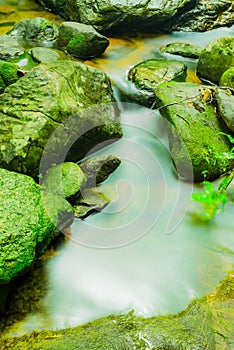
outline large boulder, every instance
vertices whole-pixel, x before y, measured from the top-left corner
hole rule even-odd
[[[234,10],[234,5],[233,0],[198,0],[192,2],[193,6],[184,11],[178,13],[170,20],[164,24],[164,29],[171,31],[187,31],[189,32],[194,31],[198,31],[202,32],[214,29],[218,27],[231,26],[234,24],[234,18],[233,14]]]
[[[103,32],[138,31],[146,30],[154,32],[157,28],[170,30],[193,31],[203,31],[222,26],[230,26],[234,23],[233,14],[233,0],[200,0],[196,1],[192,0],[178,0],[174,1],[170,0],[158,1],[160,0],[141,1],[133,0],[129,1],[125,0],[121,0],[117,2],[113,0],[106,1],[100,0],[93,2],[82,0],[39,0],[40,3],[54,12],[59,14],[66,19],[92,25],[98,30]]]
[[[36,176],[38,175],[40,165],[42,174],[53,164],[62,163],[65,159],[69,161],[77,161],[81,159],[97,145],[104,146],[103,142],[107,140],[112,142],[123,135],[119,122],[119,116],[109,79],[104,72],[81,63],[65,60],[44,64],[40,64],[15,83],[7,87],[0,101],[0,116],[1,120],[0,131],[1,136],[0,157],[0,163],[1,167]],[[44,157],[41,162],[42,154]]]
[[[180,176],[186,180],[199,182],[204,180],[204,170],[206,173],[206,180],[213,180],[234,167],[234,160],[225,155],[231,152],[232,146],[229,142],[227,137],[220,132],[228,133],[229,131],[222,119],[216,113],[216,106],[214,102],[215,89],[208,86],[191,83],[186,83],[171,82],[165,83],[158,86],[155,91],[157,107],[159,107],[161,113],[168,121],[169,144],[171,153],[176,169]]]
[[[212,350],[230,350],[234,348],[234,317],[233,313],[234,293],[234,275],[230,273],[214,292],[207,295],[201,298],[194,299],[185,310],[177,314],[171,315],[158,316],[149,318],[135,316],[133,312],[121,315],[111,315],[77,327],[60,330],[55,330],[35,332],[18,337],[3,335],[1,341],[3,349],[9,349],[26,350],[30,349],[39,350],[43,349],[48,350],[56,349],[69,350],[82,350],[86,349],[99,350],[125,349],[146,350],[152,349],[169,350],[203,350],[207,349]],[[20,292],[25,291],[27,287],[35,291],[36,296],[40,299],[41,288],[36,288],[30,279],[28,283],[20,286],[9,302],[9,309],[7,312],[8,319],[17,317],[17,311],[21,313],[24,317],[28,316],[24,309],[31,311],[29,307],[31,299],[31,293],[28,293],[28,297],[22,298]],[[35,276],[37,279],[42,269],[39,269],[39,273],[35,270]],[[22,303],[18,303],[17,300],[22,300]]]
[[[226,91],[220,88],[216,90],[215,97],[216,98],[218,111],[220,115],[223,119],[227,126],[230,130],[233,134],[234,132],[234,112],[233,114],[234,108],[234,92],[228,89]]]
[[[47,191],[46,197],[42,198],[41,193],[41,188],[31,177],[8,171],[4,169],[0,169],[0,195],[1,199],[0,216],[0,249],[1,253],[0,260],[0,284],[5,284],[17,277],[28,271],[38,257],[43,254],[50,242],[58,233],[58,227],[61,231],[70,225],[73,219],[73,210],[69,203],[60,196],[50,195]]]
[[[204,49],[201,53],[198,61],[197,68],[197,74],[201,79],[205,79],[212,82],[218,84],[221,77],[224,72],[229,68],[234,66],[234,36],[227,36],[218,39],[212,40]]]
[[[40,3],[54,12],[59,14],[67,20],[79,22],[91,25],[96,29],[103,32],[112,31],[123,31],[148,29],[155,30],[163,21],[167,20],[183,9],[187,5],[191,6],[191,0],[179,0],[157,1],[153,0],[141,2],[134,0],[129,1],[123,0],[117,2],[113,0],[106,1],[98,0],[94,2],[89,2],[82,0],[39,0]]]
[[[126,91],[126,95],[144,105],[149,107],[153,104],[155,99],[154,90],[160,83],[173,80],[178,81],[185,81],[187,68],[185,64],[181,62],[175,60],[159,59],[149,59],[138,64],[129,70],[128,78],[134,85],[135,89],[135,93],[131,95]]]
[[[59,26],[58,46],[60,49],[76,57],[84,58],[85,59],[101,55],[106,49],[109,44],[108,38],[98,33],[92,26],[84,24],[73,22],[64,22]]]

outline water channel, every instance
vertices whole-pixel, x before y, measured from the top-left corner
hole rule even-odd
[[[234,27],[217,29],[206,33],[181,33],[129,36],[118,38],[111,38],[111,44],[103,56],[86,62],[104,70],[112,79],[116,97],[120,102],[121,117],[124,133],[123,139],[98,152],[104,154],[114,154],[122,160],[120,167],[100,187],[105,193],[112,192],[113,200],[104,210],[88,217],[84,220],[75,220],[71,230],[71,237],[46,264],[45,269],[50,286],[42,300],[43,310],[31,311],[22,320],[8,329],[9,334],[16,335],[47,328],[57,329],[80,324],[113,313],[121,313],[134,310],[137,315],[149,316],[175,313],[184,309],[192,299],[213,291],[216,286],[232,268],[234,263],[233,208],[232,204],[228,204],[224,213],[219,213],[213,222],[204,224],[195,222],[190,215],[192,209],[191,192],[200,190],[199,186],[182,182],[176,176],[167,146],[165,127],[159,112],[126,101],[117,88],[126,88],[126,73],[130,67],[143,60],[161,55],[159,49],[163,45],[176,41],[184,41],[204,47],[210,40],[226,35],[234,35]],[[9,6],[17,10],[11,21],[37,16],[44,16],[58,23],[60,20],[50,13],[44,11],[32,1],[0,1],[0,7]],[[188,65],[189,71],[187,80],[198,81],[194,73],[195,60],[179,58]],[[0,27],[1,33],[7,32],[12,25],[6,25]],[[44,313],[46,307],[46,318]]]

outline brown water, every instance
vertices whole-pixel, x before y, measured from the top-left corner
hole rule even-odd
[[[176,178],[168,150],[164,125],[158,112],[126,102],[118,92],[117,86],[125,87],[127,83],[125,78],[126,72],[133,65],[145,59],[160,56],[159,47],[173,41],[184,41],[204,46],[212,39],[226,35],[233,35],[233,28],[223,28],[207,33],[179,33],[115,38],[111,39],[111,45],[103,56],[86,62],[106,71],[114,83],[116,96],[121,102],[122,118],[124,138],[100,153],[113,153],[121,158],[122,164],[118,169],[100,188],[108,192],[114,192],[114,201],[102,211],[82,221],[77,219],[72,226],[71,239],[60,249],[59,253],[47,262],[46,272],[50,286],[40,301],[42,308],[33,309],[18,323],[12,325],[8,330],[10,334],[17,335],[37,329],[73,326],[112,313],[124,312],[134,309],[136,314],[147,316],[178,312],[187,306],[190,300],[213,290],[217,284],[233,266],[233,249],[234,245],[233,224],[233,206],[228,204],[224,213],[219,213],[213,222],[206,224],[195,223],[189,214],[191,210],[190,198],[194,189],[192,185],[181,182]],[[0,13],[8,11],[0,26],[1,33],[6,32],[11,28],[9,21],[14,22],[26,17],[43,16],[55,21],[60,21],[56,16],[45,12],[33,1],[9,1],[0,1]],[[189,67],[188,80],[198,80],[193,72],[196,61],[189,59],[182,59]]]

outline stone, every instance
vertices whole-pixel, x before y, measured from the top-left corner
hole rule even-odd
[[[197,59],[200,56],[202,49],[201,47],[192,45],[188,43],[180,42],[173,42],[175,43],[170,43],[165,46],[160,48],[160,51],[175,55],[179,55],[179,56]]]
[[[192,83],[186,83],[170,82],[163,83],[155,89],[156,103],[161,113],[169,122],[167,125],[170,151],[176,169],[179,175],[185,180],[199,182],[204,180],[204,171],[207,172],[206,180],[213,180],[234,167],[234,160],[225,156],[225,154],[230,153],[233,145],[228,140],[221,132],[228,133],[228,129],[223,121],[216,113],[216,106],[214,102],[215,89],[209,86]]]
[[[226,86],[232,88],[234,88],[234,66],[230,68],[225,71],[222,75],[220,79],[219,84],[221,86]]]
[[[154,103],[155,99],[154,90],[160,83],[173,80],[178,81],[185,81],[187,68],[185,64],[181,62],[175,60],[159,59],[151,59],[142,62],[131,68],[128,74],[128,78],[134,85],[136,92],[129,97],[146,106],[151,107]]]
[[[81,196],[80,198],[76,198],[76,202],[73,204],[75,217],[80,218],[84,218],[90,214],[96,211],[100,211],[110,203],[110,199],[106,196],[106,194],[101,191],[97,188],[83,188],[81,192]]]
[[[158,1],[152,0],[143,2],[134,0],[129,1],[125,0],[118,1],[114,0],[105,1],[103,0],[98,0],[94,2],[89,2],[82,0],[39,0],[39,2],[47,8],[58,14],[67,20],[92,25],[96,30],[107,33],[125,31],[129,32],[130,31],[155,30],[155,28],[162,28],[161,23],[169,19],[179,12],[186,8],[186,5],[191,6],[191,0],[178,0]]]
[[[5,284],[27,272],[38,258],[44,253],[50,242],[58,233],[58,227],[61,231],[72,223],[74,217],[71,205],[61,197],[57,196],[51,196],[48,192],[44,202],[41,196],[41,191],[40,187],[31,177],[8,171],[4,169],[0,169],[0,193],[1,197],[0,218],[0,248],[1,252],[0,261],[0,284]]]
[[[232,91],[228,89],[222,89],[220,88],[216,90],[215,96],[217,103],[218,110],[219,114],[222,118],[231,132],[234,132],[234,95],[233,91]]]
[[[4,349],[8,349],[12,348],[24,350],[28,350],[28,343],[34,350],[45,349],[81,350],[88,349],[97,350],[112,349],[129,349],[142,350],[155,349],[165,350],[169,349],[192,350],[216,349],[218,350],[233,349],[234,345],[234,315],[233,311],[234,295],[234,279],[233,272],[230,272],[228,276],[221,282],[216,290],[201,298],[197,298],[192,301],[185,310],[177,314],[158,316],[147,318],[134,315],[134,312],[118,315],[110,315],[77,327],[60,330],[51,330],[36,332],[18,337],[3,335],[1,342]],[[15,317],[15,313],[13,313],[15,302],[9,302],[10,310],[9,314]],[[28,285],[33,287],[33,283],[29,281]],[[14,300],[15,294],[14,292],[12,298]],[[16,300],[22,299],[19,296]],[[25,307],[28,308],[24,300]]]
[[[109,176],[112,173],[117,169],[121,162],[121,160],[115,156],[113,155],[103,155],[105,156],[96,157],[92,157],[80,163],[80,166],[85,175],[86,175],[87,179],[86,187],[94,187],[100,183],[106,180]]]
[[[16,64],[0,60],[0,94],[2,94],[7,86],[11,85],[12,84],[18,80],[20,76],[19,68]]]
[[[220,27],[231,27],[234,23],[234,5],[233,0],[199,0],[195,1],[192,1],[190,6],[185,10],[179,12],[166,23],[164,23],[163,29],[169,31],[177,31],[198,32],[202,32],[211,30]]]
[[[108,38],[98,33],[92,26],[79,23],[75,22],[64,22],[59,26],[58,46],[60,49],[76,57],[84,58],[85,59],[101,55],[106,49],[109,44]]]
[[[205,79],[214,83],[218,84],[221,77],[224,72],[228,69],[234,66],[234,37],[230,36],[226,36],[221,38],[213,40],[203,49],[199,58],[197,65],[197,74],[201,79]]]
[[[14,27],[8,34],[13,37],[21,38],[26,40],[30,40],[40,42],[53,42],[57,39],[58,35],[58,27],[50,21],[44,18],[40,17],[36,17],[29,19],[25,19],[16,24]]]
[[[31,49],[30,48],[29,52],[32,56],[33,60],[39,63],[45,63],[54,61],[67,59],[66,55],[62,52],[58,50],[42,47],[35,47]]]
[[[76,162],[80,160],[89,153],[114,141],[122,136],[122,131],[119,120],[119,111],[116,105],[110,81],[106,74],[102,71],[78,62],[64,60],[38,65],[14,84],[6,88],[0,100],[0,115],[1,119],[0,132],[1,137],[0,156],[0,166],[12,170],[34,176],[43,175],[51,165],[62,163],[66,160]]]
[[[20,46],[16,40],[5,34],[1,34],[3,35],[0,35],[0,59],[3,60],[8,60],[12,58],[16,57],[24,53],[24,50],[22,46]]]

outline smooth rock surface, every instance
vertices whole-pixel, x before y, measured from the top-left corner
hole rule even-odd
[[[217,89],[215,95],[215,96],[217,103],[218,111],[220,115],[230,130],[234,133],[234,92],[230,90],[221,89]]]
[[[42,47],[35,47],[29,50],[30,55],[31,54],[34,61],[40,63],[44,63],[67,59],[66,55],[62,52],[58,50]]]
[[[17,41],[13,38],[7,35],[3,34],[1,35],[0,36],[0,59],[3,60],[8,60],[15,57],[19,56],[19,55],[24,53],[24,51],[23,47],[19,45]]]
[[[201,47],[192,45],[188,43],[178,42],[174,42],[176,43],[170,43],[165,46],[160,48],[161,51],[164,52],[175,55],[179,55],[183,57],[194,58],[194,59],[199,58],[199,57],[201,53],[202,49]]]
[[[108,38],[98,33],[92,26],[79,23],[75,22],[64,22],[59,26],[58,46],[61,50],[66,52],[76,57],[85,58],[85,59],[101,55],[106,49],[109,44]]]

